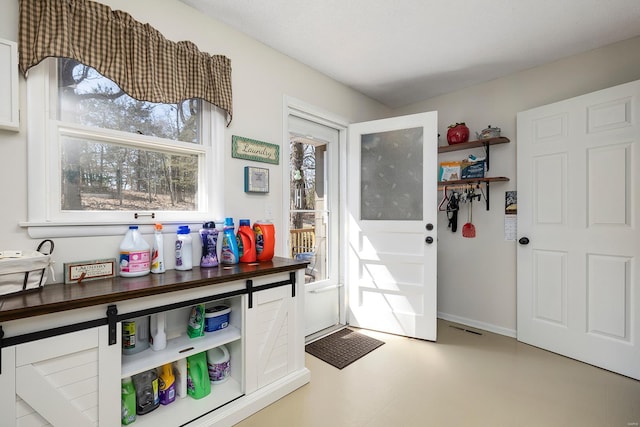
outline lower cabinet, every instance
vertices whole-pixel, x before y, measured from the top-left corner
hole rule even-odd
[[[247,309],[247,391],[250,392],[263,387],[283,377],[295,370],[296,316],[294,300],[291,295],[291,287],[284,286],[276,288],[260,291],[254,294],[253,301],[253,307]]]
[[[221,383],[211,383],[211,394],[198,399],[188,396],[177,396],[173,402],[136,417],[133,426],[231,426],[308,382],[311,374],[304,366],[304,335],[302,315],[302,298],[295,296],[296,290],[291,284],[289,274],[266,275],[252,281],[252,292],[242,293],[249,282],[237,282],[231,290],[241,290],[223,297],[212,292],[210,297],[196,297],[208,307],[227,305],[230,309],[228,326],[196,338],[188,338],[187,327],[192,308],[191,304],[195,294],[179,291],[151,300],[128,300],[118,304],[119,321],[116,325],[116,344],[109,345],[109,329],[106,325],[1,348],[0,399],[1,426],[12,427],[35,426],[118,426],[121,422],[122,404],[121,400],[122,380],[224,345],[229,353],[230,370],[228,379]],[[150,347],[134,354],[123,355],[122,322],[129,320],[128,313],[132,316],[147,315],[154,317],[162,315],[168,343],[164,349],[155,351]],[[300,281],[302,269],[297,274]],[[153,321],[150,328],[153,336]]]
[[[115,374],[120,370],[120,347],[108,345],[107,325],[44,339],[2,349],[2,371],[0,377],[0,412],[2,416],[2,425],[7,427],[52,425],[57,426],[117,426],[120,422],[120,378]]]

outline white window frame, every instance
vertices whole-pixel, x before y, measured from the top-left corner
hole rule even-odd
[[[223,193],[214,189],[223,187],[224,130],[226,116],[222,110],[203,101],[201,144],[188,143],[106,129],[99,129],[57,120],[57,70],[55,58],[49,58],[29,70],[27,81],[28,220],[19,225],[27,227],[32,237],[62,237],[92,235],[121,235],[123,228],[131,224],[149,225],[150,229],[155,222],[166,224],[199,224],[223,217]],[[60,136],[86,138],[96,141],[134,143],[139,149],[166,150],[179,154],[194,154],[199,156],[198,211],[155,211],[153,219],[150,211],[139,211],[137,220],[132,211],[61,211],[60,206]]]

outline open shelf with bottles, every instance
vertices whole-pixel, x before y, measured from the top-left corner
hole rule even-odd
[[[488,177],[464,179],[438,182],[438,190],[461,188],[479,187],[482,185],[486,188],[483,192],[486,204],[486,210],[490,210],[490,183],[495,182],[506,182],[511,180],[507,177],[498,176],[500,177]],[[469,141],[468,142],[438,147],[438,153],[445,153],[470,149],[474,148],[483,147],[485,151],[486,170],[488,171],[490,166],[490,146],[499,144],[510,143],[509,139],[505,137],[498,137]]]
[[[188,395],[183,397],[176,395],[175,400],[167,405],[160,404],[157,408],[144,415],[137,415],[135,426],[181,425],[193,419],[195,414],[207,413],[228,403],[244,395],[243,379],[244,375],[243,304],[243,295],[220,300],[213,300],[204,304],[206,308],[223,304],[231,308],[229,315],[229,325],[222,329],[205,333],[202,337],[190,338],[187,333],[187,327],[191,311],[190,305],[162,313],[166,316],[165,328],[167,336],[167,344],[164,349],[155,351],[150,347],[138,353],[130,355],[121,355],[121,378],[123,378],[161,367],[166,364],[224,345],[229,352],[230,374],[226,381],[219,383],[211,383],[211,392],[198,400]]]

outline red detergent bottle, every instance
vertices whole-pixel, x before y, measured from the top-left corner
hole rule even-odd
[[[239,226],[237,234],[238,241],[242,246],[242,252],[239,261],[243,263],[248,263],[256,261],[256,248],[255,235],[250,225],[250,220],[246,219],[239,219]]]
[[[253,226],[253,230],[255,234],[256,250],[256,255],[257,261],[268,261],[272,259],[274,255],[275,243],[275,229],[273,224],[268,222],[256,222]]]

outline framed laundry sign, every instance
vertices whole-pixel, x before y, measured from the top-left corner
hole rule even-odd
[[[232,157],[237,158],[275,164],[279,164],[279,146],[277,145],[234,135],[232,137]]]

